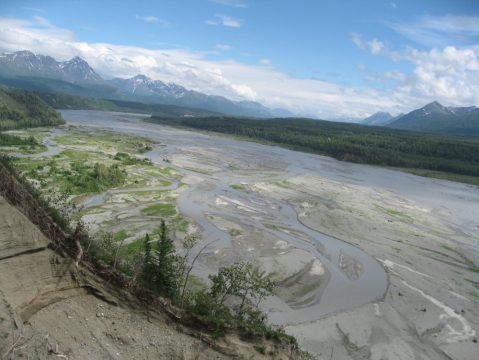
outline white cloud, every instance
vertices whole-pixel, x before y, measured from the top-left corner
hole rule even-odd
[[[404,81],[407,79],[406,75],[401,72],[397,70],[393,70],[391,71],[387,71],[382,74],[386,79],[398,80],[399,81]]]
[[[402,56],[399,52],[393,51],[386,46],[383,42],[375,38],[369,41],[364,41],[362,35],[354,32],[349,34],[352,42],[360,49],[369,51],[372,55],[384,55],[388,57],[394,61],[398,61],[401,60]]]
[[[244,8],[248,7],[248,4],[246,2],[239,0],[209,0],[210,2],[228,6],[240,8]]]
[[[221,14],[216,14],[213,20],[209,20],[205,21],[206,24],[215,26],[216,25],[222,25],[226,27],[239,28],[242,26],[242,20],[234,18]]]
[[[272,61],[271,60],[266,58],[263,58],[259,60],[259,63],[262,65],[271,65],[272,63]]]
[[[421,23],[420,21],[420,26],[427,29],[434,30],[447,33],[454,33],[452,34],[464,33],[475,36],[479,35],[479,17],[475,16],[461,16],[445,15],[447,16],[437,17],[427,16],[423,17]]]
[[[44,26],[46,27],[50,26],[49,20],[41,16],[33,16],[33,18],[37,25]]]
[[[448,46],[441,50],[435,49],[428,51],[421,51],[413,49],[408,50],[407,56],[408,60],[414,64],[415,68],[413,72],[398,90],[421,99],[437,100],[448,104],[463,105],[475,105],[479,104],[479,47],[460,49],[452,46]]]
[[[456,43],[463,42],[477,41],[479,34],[479,17],[475,16],[463,16],[448,15],[444,16],[424,16],[413,22],[404,23],[396,22],[390,22],[386,23],[389,27],[410,40],[429,47],[444,47],[448,45],[453,41]]]
[[[43,13],[46,11],[44,9],[32,7],[23,7],[24,11],[25,10],[36,12]]]
[[[256,92],[249,87],[248,85],[242,84],[238,85],[232,84],[232,88],[240,95],[247,99],[251,100],[255,100],[257,96]]]
[[[398,71],[388,71],[382,74],[368,74],[366,79],[378,83],[387,79],[395,80],[399,83],[390,93],[391,97],[398,103],[410,108],[416,106],[420,106],[427,102],[436,100],[449,105],[479,105],[479,44],[461,48],[450,46],[428,50],[418,50],[410,47],[400,52],[389,50],[380,40],[363,41],[361,34],[351,34],[351,39],[358,47],[375,55],[383,55],[398,61],[405,61],[410,63],[415,67],[411,74],[405,74]]]
[[[381,53],[385,47],[383,43],[377,39],[375,38],[370,41],[367,44],[372,54],[376,55]]]
[[[232,46],[227,44],[216,44],[216,48],[217,48],[223,51],[228,51],[232,49]]]
[[[151,15],[143,16],[136,14],[135,17],[138,20],[144,21],[150,23],[159,23],[160,25],[165,27],[169,25],[169,22],[165,20],[155,16]]]
[[[352,41],[358,48],[363,49],[365,48],[364,41],[363,43],[362,35],[358,33],[353,32],[349,34]]]

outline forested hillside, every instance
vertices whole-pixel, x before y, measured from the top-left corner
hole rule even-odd
[[[34,94],[26,91],[13,89],[5,87],[0,87],[0,131],[12,129],[43,126],[59,125],[65,123],[60,114],[50,107],[42,100]]]
[[[274,143],[298,150],[331,156],[337,159],[346,161],[412,169],[423,169],[479,177],[479,140],[457,138],[370,126],[303,119],[281,119],[257,120],[226,117],[190,118],[179,119],[156,117],[152,117],[150,121],[165,124],[183,126],[198,129],[235,135]]]
[[[106,99],[95,97],[88,97],[72,95],[64,93],[58,93],[36,92],[36,94],[50,106],[57,109],[73,109],[90,110],[113,111],[129,112],[155,114],[159,116],[194,116],[203,117],[224,115],[222,114],[200,109],[189,108],[172,105],[150,104],[139,102],[120,100]]]
[[[385,125],[392,128],[442,134],[455,135],[471,137],[479,137],[479,109],[474,106],[466,107],[446,107],[437,102],[433,102],[421,108],[413,111]]]

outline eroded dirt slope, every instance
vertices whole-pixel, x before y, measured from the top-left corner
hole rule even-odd
[[[97,289],[105,299],[93,295],[91,286],[81,278],[73,261],[69,258],[62,257],[47,247],[48,241],[38,229],[21,213],[6,202],[4,198],[0,198],[0,331],[3,357],[7,354],[6,358],[48,358],[49,356],[64,355],[71,359],[146,358],[226,358],[226,356],[210,349],[201,341],[180,332],[157,315],[149,321],[141,311],[119,305],[119,301],[104,289]]]

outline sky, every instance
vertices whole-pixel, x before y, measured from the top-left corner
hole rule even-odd
[[[139,0],[132,1],[106,0],[55,1],[0,0],[0,52],[27,50],[65,60],[75,56],[83,57],[103,78],[130,77],[141,73],[155,79],[179,84],[191,89],[232,99],[257,101],[271,108],[285,108],[297,114],[327,119],[359,119],[380,111],[388,111],[394,115],[412,110],[435,100],[447,106],[479,106],[479,0],[406,0],[402,1],[350,0]]]

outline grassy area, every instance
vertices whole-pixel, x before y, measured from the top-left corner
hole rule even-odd
[[[147,160],[139,159],[130,155],[123,156],[113,155],[98,151],[84,151],[67,148],[59,154],[48,158],[20,158],[14,159],[17,168],[30,179],[41,182],[44,188],[55,189],[75,195],[83,195],[101,192],[107,189],[117,187],[164,186],[169,186],[173,183],[163,174],[172,174],[171,171],[159,168]]]
[[[82,147],[88,150],[95,149],[95,151],[108,152],[113,152],[137,154],[141,154],[152,149],[152,145],[156,143],[145,138],[123,134],[106,131],[99,131],[93,132],[76,129],[71,128],[68,132],[57,136],[55,139],[56,142],[63,145],[73,145],[76,147]]]
[[[246,186],[242,184],[230,184],[230,187],[233,189],[242,191],[246,190]]]
[[[169,226],[172,230],[176,230],[185,233],[187,233],[190,225],[189,221],[182,216],[180,215],[179,215],[169,220]]]
[[[121,241],[125,240],[128,236],[127,231],[124,229],[121,230],[117,232],[113,235],[113,239],[116,241]]]
[[[41,144],[41,136],[32,136],[32,134],[26,131],[10,131],[8,132],[0,132],[0,152],[7,154],[13,153],[24,154],[34,154],[43,152],[47,150],[47,147]]]
[[[176,215],[176,207],[174,204],[170,203],[157,203],[159,204],[154,204],[150,205],[140,211],[145,215],[149,216],[166,217],[170,217]]]
[[[88,194],[101,192],[109,188],[120,186],[125,183],[126,175],[125,170],[115,163],[109,164],[102,161],[96,154],[92,154],[88,152],[78,152],[67,150],[51,158],[39,158],[35,159],[29,158],[15,159],[14,162],[19,170],[29,179],[36,180],[43,184],[45,188],[54,189],[71,194]],[[92,163],[83,159],[89,159]]]
[[[228,231],[228,232],[230,236],[236,237],[241,235],[243,231],[233,228]]]
[[[278,186],[283,188],[290,189],[294,187],[294,184],[292,182],[285,180],[281,180],[273,182],[274,185]]]
[[[28,155],[41,153],[46,151],[47,147],[43,145],[27,146],[23,145],[19,146],[14,146],[10,145],[5,147],[1,145],[0,146],[0,152],[7,154],[19,154]]]
[[[209,171],[204,169],[191,167],[184,167],[185,170],[187,170],[201,174],[205,175],[209,175],[210,173]]]
[[[450,173],[445,172],[422,169],[400,168],[394,168],[394,169],[420,176],[431,178],[465,183],[479,186],[479,177]]]
[[[374,204],[375,207],[385,212],[389,215],[394,217],[398,217],[404,219],[404,220],[413,221],[412,217],[401,211],[400,211],[382,206],[378,204]]]

